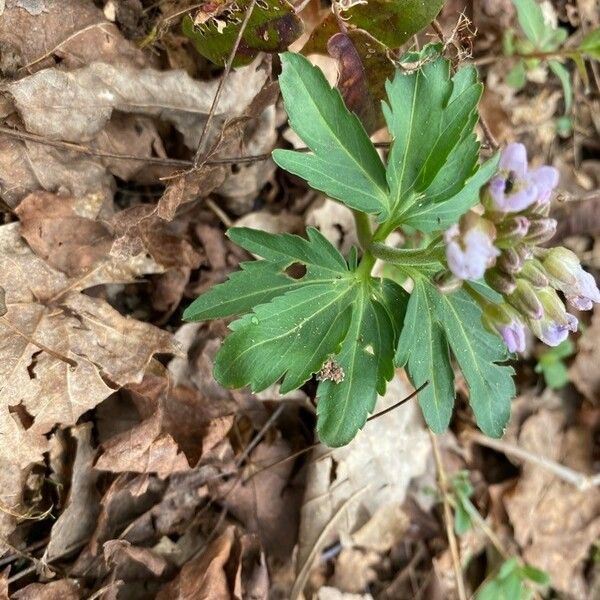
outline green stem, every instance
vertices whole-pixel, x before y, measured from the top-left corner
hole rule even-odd
[[[358,240],[362,249],[366,252],[370,245],[372,240],[372,235],[371,226],[368,215],[362,212],[356,210],[352,210],[355,222]]]
[[[382,243],[375,242],[371,245],[370,250],[375,257],[390,263],[402,266],[426,266],[435,265],[440,262],[442,249],[436,245],[423,249],[402,249],[389,247]]]
[[[357,275],[362,279],[366,280],[370,276],[371,272],[376,260],[375,256],[369,251],[365,251],[356,271]]]

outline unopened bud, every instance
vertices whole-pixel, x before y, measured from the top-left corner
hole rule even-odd
[[[489,303],[485,306],[482,320],[483,324],[489,331],[498,335],[502,338],[507,347],[510,352],[524,351],[526,343],[525,328],[523,322],[516,311],[505,303],[495,304]]]
[[[457,277],[449,270],[445,270],[439,272],[434,275],[433,280],[434,284],[441,293],[448,294],[454,292],[462,286],[463,281]]]
[[[543,265],[550,277],[557,282],[565,286],[574,286],[577,281],[577,274],[580,268],[580,262],[576,255],[571,251],[563,247],[556,247],[549,250],[545,255],[543,259]]]
[[[541,244],[551,239],[555,234],[557,227],[557,220],[550,218],[540,218],[531,220],[529,230],[524,239],[530,244]]]
[[[505,219],[496,225],[498,245],[501,246],[506,243],[513,243],[522,239],[528,232],[530,224],[529,219],[524,216],[513,216]]]
[[[503,250],[501,255],[496,262],[499,269],[509,274],[515,274],[520,271],[524,263],[524,258],[513,248],[508,248]]]
[[[539,299],[533,286],[529,282],[518,278],[515,291],[506,298],[508,303],[523,315],[535,320],[542,318],[544,311],[543,306]]]
[[[513,276],[496,268],[494,268],[487,271],[485,275],[485,281],[492,289],[505,296],[513,293],[516,288],[516,280]]]
[[[527,260],[518,276],[528,281],[536,288],[543,288],[549,285],[549,280],[543,267],[537,260]]]

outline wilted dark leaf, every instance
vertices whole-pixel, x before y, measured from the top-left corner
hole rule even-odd
[[[302,32],[302,22],[296,15],[293,6],[285,0],[267,0],[261,2],[257,2],[250,17],[233,62],[233,66],[241,66],[249,63],[261,52],[278,52],[286,49]],[[192,40],[198,52],[216,64],[224,65],[233,48],[246,13],[250,5],[250,0],[241,0],[235,3],[224,3],[222,10],[209,13],[202,12],[201,18],[195,21],[188,15],[183,20],[182,25],[183,33]],[[218,3],[206,3],[212,5]]]

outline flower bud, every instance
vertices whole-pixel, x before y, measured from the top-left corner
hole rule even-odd
[[[563,247],[556,247],[550,249],[545,255],[543,259],[543,265],[546,271],[553,281],[564,286],[572,286],[576,285],[577,279],[577,272],[580,267],[579,259],[573,252]]]
[[[536,292],[530,283],[522,279],[517,279],[516,287],[515,291],[506,298],[509,304],[522,314],[534,320],[541,319],[544,314],[544,310],[542,304],[537,296]]]
[[[448,270],[444,270],[439,272],[434,275],[433,280],[434,284],[441,293],[446,294],[452,293],[462,286],[463,281],[455,276],[452,272]]]
[[[577,318],[566,312],[565,308],[560,299],[554,290],[550,288],[546,288],[538,292],[538,293],[544,309],[544,314],[543,318],[536,320],[529,320],[528,323],[531,330],[537,337],[549,346],[557,346],[567,338],[569,331],[576,331],[578,324]]]
[[[497,238],[499,246],[511,244],[520,240],[528,233],[530,223],[528,218],[521,215],[507,217],[501,222],[496,225],[497,234]]]
[[[525,327],[523,322],[516,311],[505,303],[496,304],[488,303],[484,309],[482,320],[487,329],[501,337],[510,352],[523,352],[525,349]]]
[[[527,243],[534,245],[543,243],[551,239],[555,234],[557,227],[557,220],[550,218],[538,218],[530,220],[530,225],[529,230],[524,239]]]
[[[544,266],[550,277],[550,282],[553,287],[562,291],[565,295],[570,305],[579,310],[590,310],[594,303],[600,303],[600,292],[593,276],[582,268],[578,258],[574,253],[563,247],[557,247],[549,250],[545,255],[543,261]]]
[[[527,260],[519,274],[521,278],[525,279],[537,288],[546,288],[549,284],[549,280],[543,267],[537,260]]]
[[[497,267],[504,272],[510,274],[515,274],[520,271],[524,263],[523,257],[513,248],[504,249],[497,262]]]
[[[513,293],[516,288],[516,279],[511,275],[496,268],[494,268],[487,271],[485,275],[485,281],[492,289],[505,296]]]

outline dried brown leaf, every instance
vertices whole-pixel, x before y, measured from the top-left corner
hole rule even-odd
[[[299,534],[298,567],[299,576],[295,586],[297,592],[301,590],[318,549],[323,548],[335,538],[348,536],[361,527],[385,505],[403,503],[411,479],[424,473],[430,451],[430,441],[422,422],[418,405],[410,403],[368,423],[365,427],[349,445],[333,450],[318,447],[309,467]],[[392,381],[384,398],[380,399],[376,411],[383,409],[404,398],[412,391],[409,385],[397,375]],[[343,518],[338,515],[343,506],[344,512]]]
[[[280,464],[276,463],[292,454],[288,444],[285,440],[278,440],[274,443],[262,442],[251,455],[251,462],[245,474],[250,480],[244,483],[236,480],[224,482],[219,485],[216,494],[220,501],[250,531],[256,533],[268,554],[284,560],[290,556],[297,537],[300,497],[298,491],[289,483],[294,461],[287,461]],[[277,464],[255,475],[251,475],[257,468]]]
[[[93,468],[95,452],[91,444],[91,424],[87,423],[72,429],[72,434],[75,438],[77,443],[73,465],[69,493],[65,507],[52,528],[49,541],[44,553],[44,560],[49,561],[68,552],[78,548],[79,544],[86,541],[94,530],[99,511],[100,495],[96,487],[99,475]]]
[[[200,82],[192,79],[183,71],[161,71],[95,62],[85,67],[71,71],[48,69],[11,83],[8,87],[28,131],[50,138],[78,142],[91,140],[105,127],[114,111],[159,117],[174,124],[182,134],[189,148],[196,149],[200,139],[200,135],[214,97],[218,81]],[[251,66],[238,69],[228,77],[215,115],[229,117],[241,114],[261,88],[268,74],[256,60]],[[220,130],[223,118],[215,120],[208,141]]]
[[[68,151],[32,142],[25,142],[16,139],[0,133],[0,197],[13,209],[21,199],[31,192],[41,189],[52,192],[61,191],[77,197],[98,193],[107,198],[112,198],[112,179],[99,160],[76,152]]]
[[[163,587],[157,596],[157,600],[231,600],[234,592],[227,574],[238,570],[238,561],[233,547],[236,540],[234,527],[228,527],[222,535],[213,541],[199,557],[185,564],[175,580]]]
[[[554,588],[580,600],[589,598],[586,581],[583,575],[584,564],[590,548],[600,534],[600,490],[596,487],[583,492],[533,463],[524,462],[521,475],[514,490],[504,496],[504,503],[513,528],[516,540],[521,547],[524,561],[548,572]],[[592,457],[593,440],[591,430],[580,427],[565,429],[566,419],[564,411],[543,409],[527,419],[521,429],[518,439],[519,446],[535,455],[543,456],[584,472],[593,472]]]
[[[13,466],[24,469],[31,463],[38,461],[47,444],[43,436],[57,424],[72,426],[84,412],[94,407],[119,387],[142,379],[147,364],[155,353],[176,353],[178,349],[169,333],[147,324],[123,316],[103,301],[81,294],[79,290],[104,283],[132,280],[151,266],[146,258],[135,258],[128,262],[102,264],[77,280],[72,280],[34,255],[19,235],[18,222],[0,228],[0,286],[6,290],[7,314],[0,318],[0,458],[3,473],[9,472],[11,481],[15,481]],[[17,499],[7,504],[12,512],[22,513]]]
[[[80,600],[82,597],[80,589],[75,581],[68,579],[60,580],[44,584],[36,583],[30,584],[14,593],[12,595],[13,600]]]
[[[578,350],[574,361],[569,371],[570,379],[580,392],[595,404],[600,398],[600,373],[598,366],[600,359],[600,348],[598,341],[600,338],[600,310],[596,309],[593,314],[591,326],[584,332],[578,343]]]

